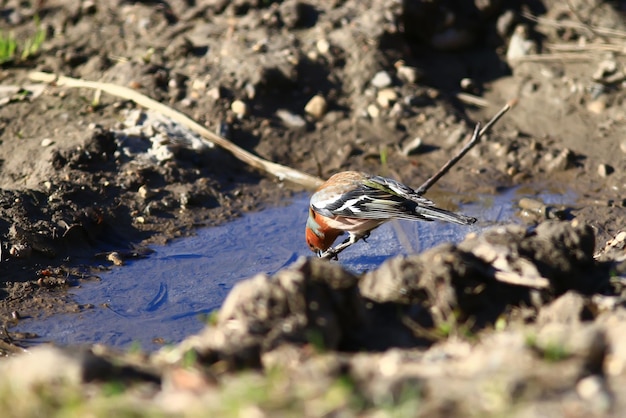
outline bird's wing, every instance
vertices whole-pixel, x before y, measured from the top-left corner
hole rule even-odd
[[[393,180],[377,176],[366,179],[354,186],[351,190],[341,193],[326,194],[322,193],[314,195],[311,202],[312,209],[326,217],[339,216],[366,219],[381,219],[400,218],[413,219],[418,218],[428,220],[415,212],[415,204],[427,207],[433,206],[433,202],[417,195],[412,189]]]
[[[388,217],[392,217],[405,219],[438,220],[466,225],[476,223],[476,218],[454,213],[443,209],[437,208],[433,202],[423,197],[407,186],[392,179],[379,176],[373,176],[363,180],[363,185],[394,196],[388,199],[396,202],[387,208]],[[376,199],[371,205],[374,211],[372,212],[381,214],[385,212],[384,208],[380,207],[380,202]],[[382,199],[386,199],[383,195]]]
[[[365,186],[381,190],[390,194],[395,195],[414,202],[422,206],[434,206],[433,202],[419,195],[411,188],[393,179],[380,176],[370,176],[362,182]]]

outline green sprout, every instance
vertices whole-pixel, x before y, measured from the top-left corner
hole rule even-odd
[[[31,37],[29,37],[23,41],[19,41],[13,32],[6,33],[4,32],[0,32],[0,64],[16,61],[25,61],[38,53],[43,43],[46,39],[46,31],[42,26],[38,15],[34,15],[34,21],[36,28],[35,34]]]

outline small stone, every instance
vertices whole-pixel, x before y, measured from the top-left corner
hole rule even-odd
[[[107,260],[112,262],[114,265],[118,266],[122,266],[124,263],[123,259],[119,253],[115,251],[110,253],[107,256]]]
[[[194,90],[205,90],[207,86],[205,81],[197,79],[194,79],[191,84],[191,88]]]
[[[321,119],[325,114],[327,110],[327,103],[325,98],[321,95],[314,95],[309,101],[306,105],[304,109],[306,113],[310,115],[316,119]]]
[[[255,98],[256,96],[256,88],[254,84],[249,82],[244,86],[247,98],[251,100]]]
[[[461,125],[451,132],[448,136],[445,141],[446,144],[452,146],[457,144],[461,142],[463,139],[467,131],[466,130],[465,126]]]
[[[598,66],[597,70],[593,73],[592,78],[596,81],[602,81],[606,76],[614,74],[618,69],[616,61],[612,59],[602,60]]]
[[[599,98],[597,99],[592,101],[587,104],[587,110],[591,112],[591,113],[598,114],[602,113],[606,108],[606,102],[603,98]]]
[[[286,126],[293,128],[304,128],[306,125],[306,121],[301,116],[284,109],[279,109],[276,114]]]
[[[246,103],[244,101],[237,99],[232,102],[231,106],[231,110],[235,113],[238,118],[242,118],[246,115],[248,111],[248,107]]]
[[[576,390],[580,397],[585,400],[589,400],[601,392],[602,388],[602,384],[598,376],[589,376],[589,377],[581,379],[576,386]]]
[[[376,97],[376,101],[382,108],[387,109],[394,102],[398,99],[398,93],[394,89],[390,88],[386,88],[379,91]]]
[[[547,168],[549,172],[563,171],[567,169],[571,166],[574,155],[572,151],[566,148],[564,149],[556,156],[550,161]]]
[[[389,113],[389,115],[393,118],[400,118],[404,116],[405,114],[405,108],[401,102],[395,102],[392,107]]]
[[[140,197],[140,198],[144,199],[144,200],[154,196],[155,194],[155,192],[147,187],[146,185],[139,186],[138,193]]]
[[[473,91],[475,89],[476,85],[473,79],[469,78],[464,78],[460,81],[460,85],[463,90],[469,92]]]
[[[415,137],[414,139],[410,141],[403,147],[401,151],[403,155],[407,156],[417,151],[421,148],[423,142],[421,138],[419,137]]]
[[[323,54],[323,55],[327,54],[330,49],[330,45],[328,41],[325,39],[321,39],[316,42],[316,47],[319,53]]]
[[[620,148],[623,153],[626,153],[626,140],[623,140],[620,144]]]
[[[380,89],[390,86],[392,83],[392,79],[390,75],[385,71],[381,71],[377,73],[374,76],[371,81],[372,86],[373,86]]]
[[[514,12],[510,8],[503,13],[498,17],[496,24],[496,29],[499,36],[503,38],[507,37],[511,31],[515,22],[516,18],[515,12]]]
[[[386,88],[379,91],[377,95],[377,103],[383,108],[389,108],[391,104],[397,100],[398,96],[397,92],[392,88]]]
[[[536,52],[537,48],[535,42],[530,39],[527,26],[523,25],[518,25],[515,29],[513,34],[510,39],[506,56],[507,62],[511,65],[521,58]]]
[[[49,138],[44,138],[41,142],[41,146],[43,147],[47,147],[51,145],[54,142]]]
[[[94,14],[96,11],[96,6],[95,1],[91,0],[86,0],[82,2],[81,7],[83,13],[86,14]]]
[[[221,98],[221,92],[219,87],[213,87],[207,91],[207,96],[215,101],[216,101]]]
[[[373,119],[375,119],[379,117],[380,113],[380,109],[374,104],[370,104],[367,108],[367,114]]]
[[[400,79],[406,82],[411,83],[416,83],[420,77],[420,73],[418,69],[410,66],[402,65],[397,68],[397,74]]]
[[[601,177],[606,177],[611,174],[614,170],[610,165],[606,164],[600,164],[598,167],[598,173],[600,176]]]
[[[184,97],[180,102],[180,105],[185,108],[190,108],[194,106],[196,102],[192,98],[188,97]]]

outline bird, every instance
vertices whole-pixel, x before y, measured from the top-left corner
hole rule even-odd
[[[306,224],[305,235],[307,244],[312,251],[321,257],[328,255],[337,259],[337,253],[361,239],[366,239],[372,230],[391,219],[402,219],[428,221],[439,220],[464,225],[476,223],[476,218],[455,213],[436,207],[432,201],[423,197],[413,189],[393,179],[356,171],[343,171],[333,175],[316,190],[310,199],[309,214]],[[330,248],[337,238],[345,232],[350,236],[341,244],[334,248]]]

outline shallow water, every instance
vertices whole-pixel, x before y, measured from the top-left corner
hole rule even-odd
[[[44,319],[24,319],[14,330],[39,334],[38,342],[51,341],[60,344],[102,343],[113,347],[126,347],[136,343],[146,350],[156,350],[162,345],[154,342],[157,338],[168,343],[175,343],[203,328],[202,316],[219,307],[234,284],[257,273],[271,274],[295,261],[298,257],[311,255],[303,239],[303,230],[307,214],[308,196],[298,196],[288,205],[250,214],[222,226],[198,230],[197,236],[181,239],[164,246],[152,247],[156,251],[147,258],[131,261],[125,266],[100,275],[101,281],[85,284],[70,291],[79,304],[93,304],[95,308],[76,314],[55,315]],[[376,268],[389,256],[419,252],[445,242],[460,242],[467,233],[484,229],[496,224],[515,222],[516,203],[522,196],[533,196],[517,190],[510,190],[493,197],[482,197],[479,203],[465,205],[458,211],[480,219],[472,227],[436,222],[395,221],[384,225],[374,231],[366,243],[360,242],[340,254],[340,263],[356,273]],[[564,195],[541,193],[543,202],[554,204],[572,204],[576,198],[571,192]]]

